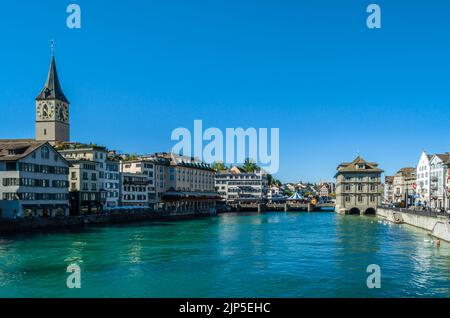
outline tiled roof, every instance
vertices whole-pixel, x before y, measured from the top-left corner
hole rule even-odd
[[[350,163],[342,163],[337,167],[338,173],[363,172],[376,172],[381,173],[384,171],[380,169],[379,169],[377,163],[365,161],[362,157],[358,156]],[[364,169],[359,169],[358,170],[357,165],[365,165]]]
[[[26,157],[43,145],[48,142],[43,141],[39,141],[28,139],[22,139],[10,140],[4,139],[6,140],[0,140],[0,161],[16,161]]]
[[[450,158],[450,157],[449,153],[445,154],[436,154],[434,155],[443,161],[443,162],[447,162]]]
[[[398,174],[400,174],[405,177],[410,177],[416,172],[416,168],[410,167],[403,167],[405,168],[401,168],[397,173]]]

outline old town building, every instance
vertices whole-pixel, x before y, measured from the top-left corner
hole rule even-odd
[[[215,178],[215,187],[222,199],[228,202],[237,202],[250,201],[259,202],[267,199],[267,195],[269,190],[267,174],[261,170],[253,172],[246,172],[238,167],[234,167],[228,170],[217,172]]]
[[[414,183],[416,179],[416,168],[410,167],[406,167],[401,169],[394,175],[393,180],[393,203],[397,203],[404,207],[407,205],[410,206],[412,203],[412,198],[415,191],[414,187]]]
[[[0,217],[9,218],[46,217],[64,216],[69,214],[68,180],[69,164],[47,141],[23,140],[0,140]]]
[[[430,169],[431,171],[430,163],[431,157],[424,151],[423,151],[416,169],[416,192],[419,196],[417,202],[425,206],[428,206],[430,201],[431,184],[431,180]]]
[[[384,189],[383,187],[384,193],[383,203],[388,204],[393,203],[394,199],[394,189],[393,184],[394,176],[385,176]]]
[[[375,214],[378,206],[381,202],[382,187],[381,186],[381,175],[383,172],[375,162],[368,162],[359,156],[351,162],[342,163],[338,166],[336,176],[336,212],[344,214]]]
[[[160,206],[164,209],[168,209],[178,211],[206,211],[214,209],[216,202],[219,198],[214,187],[214,180],[215,172],[209,165],[194,158],[167,153],[157,153],[151,156],[155,160],[156,180],[158,191],[163,190],[165,192],[159,192],[160,198]]]
[[[156,166],[155,161],[151,158],[128,158],[121,161],[120,168],[121,173],[126,173],[140,175],[145,176],[146,182],[146,191],[147,205],[155,210],[157,207],[157,196],[155,186],[155,170]]]
[[[449,154],[435,154],[431,157],[430,162],[430,204],[432,208],[441,209],[445,209],[446,194],[447,196],[446,185],[447,179],[446,181],[447,168],[446,163],[449,159]]]
[[[119,207],[149,207],[148,196],[149,176],[145,174],[134,172],[123,172],[123,170],[120,174],[120,194]]]

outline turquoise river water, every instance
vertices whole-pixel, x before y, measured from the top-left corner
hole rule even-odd
[[[6,237],[0,238],[0,297],[450,297],[450,244],[444,243],[439,247],[434,246],[426,232],[406,225],[387,224],[374,217],[342,216],[331,213],[267,213],[239,215],[226,214],[210,218],[176,222],[165,222],[84,228],[76,231]],[[81,269],[81,289],[70,289],[66,287],[67,267],[71,264],[78,264]],[[381,267],[381,289],[367,288],[367,266],[375,263]]]

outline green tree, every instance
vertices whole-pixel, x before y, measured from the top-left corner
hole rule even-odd
[[[267,175],[268,179],[268,182],[269,186],[273,185],[280,186],[282,185],[281,181],[275,178],[270,174]]]
[[[285,190],[285,195],[289,197],[293,195],[295,193],[293,192],[287,188]]]
[[[211,168],[217,171],[224,170],[226,170],[227,167],[225,166],[223,162],[214,162],[211,166]]]
[[[242,166],[242,168],[245,172],[250,173],[252,173],[258,170],[260,170],[260,167],[251,159],[247,158]]]

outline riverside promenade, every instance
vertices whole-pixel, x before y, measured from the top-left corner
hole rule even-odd
[[[119,211],[112,213],[84,215],[82,216],[76,216],[45,218],[11,219],[0,219],[0,235],[7,235],[38,231],[49,231],[60,230],[91,225],[114,224],[153,221],[161,221],[191,219],[211,216],[216,214],[209,211],[167,211],[139,210],[133,211],[128,210],[126,211]]]
[[[450,242],[450,216],[445,214],[428,211],[422,211],[398,208],[378,207],[376,215],[391,222],[399,224],[407,224],[426,230],[432,236],[445,241]]]

